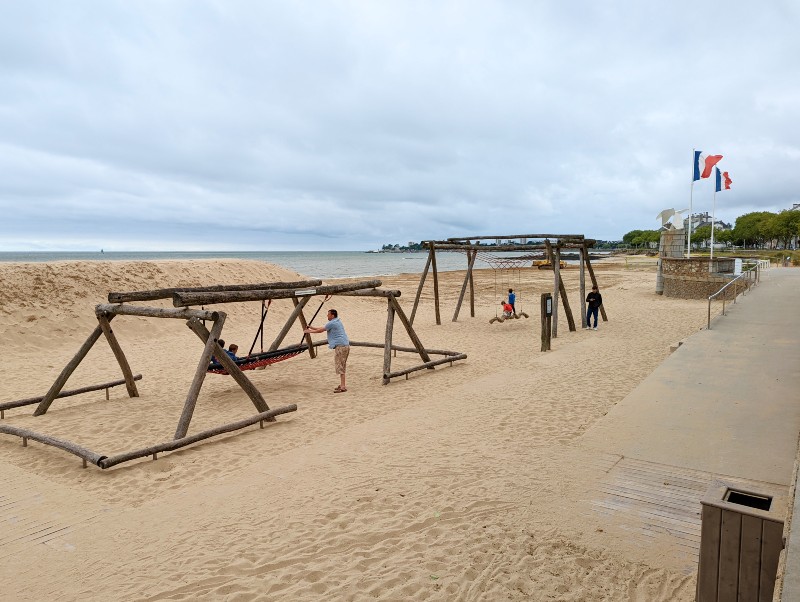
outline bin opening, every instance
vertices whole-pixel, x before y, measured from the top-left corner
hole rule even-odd
[[[724,500],[731,503],[767,511],[771,508],[772,497],[759,495],[728,489],[725,496]]]

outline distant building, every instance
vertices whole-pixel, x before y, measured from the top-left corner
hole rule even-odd
[[[704,212],[702,213],[696,213],[691,215],[691,229],[694,231],[703,226],[711,226],[712,218],[708,212]],[[721,220],[714,220],[715,230],[732,230],[732,225]],[[689,227],[689,217],[684,220],[684,227],[685,229]]]

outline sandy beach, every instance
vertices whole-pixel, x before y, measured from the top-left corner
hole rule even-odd
[[[551,352],[540,353],[539,295],[552,289],[552,272],[530,269],[497,278],[492,270],[476,271],[476,318],[465,303],[457,322],[450,321],[465,273],[441,273],[442,326],[435,325],[432,282],[427,282],[414,326],[425,347],[467,353],[467,360],[382,384],[382,349],[353,348],[348,365],[348,392],[334,395],[333,352],[322,346],[316,360],[305,355],[248,374],[272,408],[296,402],[298,410],[261,429],[257,425],[178,451],[104,470],[57,449],[0,434],[0,519],[26,522],[26,529],[0,533],[0,578],[4,600],[128,600],[595,600],[688,601],[694,599],[695,575],[657,537],[645,547],[605,524],[586,502],[603,461],[575,440],[630,392],[669,354],[669,345],[698,331],[707,321],[705,302],[657,297],[652,264],[596,263],[595,267],[609,320],[594,331],[569,332],[563,312]],[[0,263],[0,336],[7,343],[0,382],[0,402],[43,395],[95,326],[94,307],[114,291],[296,280],[302,276],[258,261],[208,261]],[[120,316],[113,329],[135,373],[142,373],[138,398],[128,398],[124,387],[113,388],[108,402],[103,391],[57,400],[45,416],[32,417],[33,407],[6,411],[4,423],[67,439],[108,455],[171,439],[203,346],[183,321]],[[254,415],[253,404],[229,376],[208,375],[198,401],[189,433]],[[337,308],[351,340],[383,343],[387,312],[384,299],[336,297],[325,306]],[[119,366],[102,338],[66,384],[71,389],[121,378]],[[260,302],[227,305],[223,339],[248,349],[258,327]],[[508,284],[517,289],[517,307],[531,317],[490,325]],[[401,305],[410,314],[419,274],[382,277],[383,287],[402,290]],[[264,339],[270,342],[293,309],[289,299],[272,303]],[[579,318],[578,269],[571,267],[562,272],[574,311]],[[419,358],[399,353],[392,368],[418,364]],[[395,323],[395,345],[409,345],[405,331]],[[286,342],[298,343],[302,335],[295,325]]]

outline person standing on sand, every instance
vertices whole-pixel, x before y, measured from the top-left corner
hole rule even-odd
[[[508,304],[511,305],[512,311],[514,315],[516,315],[515,302],[516,295],[513,291],[513,289],[509,288],[508,291]]]
[[[327,332],[328,344],[330,348],[334,350],[334,355],[335,371],[340,377],[340,385],[334,389],[334,393],[346,392],[346,363],[349,355],[350,347],[350,343],[345,331],[343,325],[338,317],[338,312],[334,309],[330,309],[327,314],[328,320],[324,327],[307,327],[303,332],[307,334]]]
[[[588,329],[591,328],[591,317],[594,316],[594,325],[593,330],[597,330],[598,314],[599,309],[602,304],[602,296],[598,291],[598,287],[595,285],[587,296],[586,301],[588,303],[587,318],[587,322],[584,328]]]

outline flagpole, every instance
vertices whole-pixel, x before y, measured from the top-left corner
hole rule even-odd
[[[714,241],[714,237],[715,215],[715,207],[716,189],[715,185],[715,190],[713,196],[712,209],[711,232],[711,247],[710,258],[713,263]]]
[[[694,179],[694,170],[695,154],[695,150],[693,147],[692,156],[692,173],[690,189],[690,202],[688,223],[687,234],[687,258],[691,258],[691,241],[692,219],[692,202]]]

